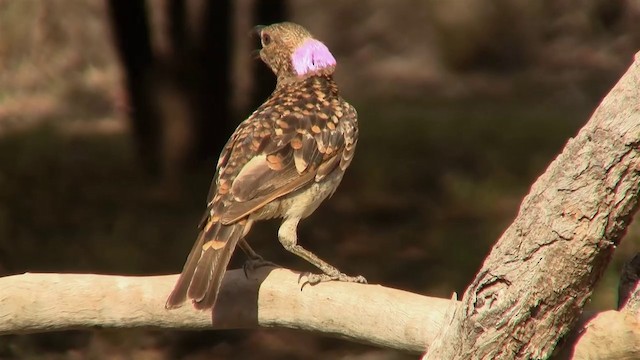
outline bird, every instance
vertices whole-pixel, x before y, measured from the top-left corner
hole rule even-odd
[[[277,233],[279,241],[286,250],[306,260],[320,270],[320,274],[305,273],[307,283],[313,285],[327,281],[368,283],[363,276],[348,276],[298,244],[297,229],[299,222],[313,213],[325,199],[333,195],[353,159],[358,137],[358,123],[356,109],[342,98],[333,77],[336,66],[336,60],[325,44],[315,38],[302,26],[288,21],[265,26],[257,26],[254,30],[260,38],[261,46],[259,57],[276,75],[276,87],[265,102],[237,127],[224,147],[219,158],[207,201],[207,209],[199,226],[199,234],[173,290],[167,299],[165,307],[171,309],[179,307],[190,300],[197,310],[213,309],[227,266],[236,247],[240,247],[248,257],[246,265],[250,268],[270,264],[254,251],[245,239],[254,222],[281,217],[282,221]]]

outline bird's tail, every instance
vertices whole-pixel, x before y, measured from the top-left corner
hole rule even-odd
[[[176,308],[182,305],[187,299],[191,299],[195,308],[203,310],[212,308],[215,303],[225,272],[234,250],[238,242],[243,236],[247,220],[244,219],[236,223],[228,225],[223,225],[219,222],[208,222],[201,231],[187,259],[182,272],[173,290],[167,300],[165,307],[169,309]]]

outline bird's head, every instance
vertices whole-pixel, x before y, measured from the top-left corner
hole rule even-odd
[[[311,75],[324,75],[333,73],[336,65],[336,60],[328,49],[323,43],[316,39],[302,26],[289,22],[284,22],[266,26],[259,26],[255,28],[260,37],[262,48],[260,52],[260,57],[272,70],[276,74],[279,83],[307,77]]]

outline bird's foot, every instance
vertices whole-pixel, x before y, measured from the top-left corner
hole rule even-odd
[[[306,284],[313,285],[318,284],[322,282],[333,281],[347,282],[354,283],[367,284],[367,280],[362,276],[349,276],[343,273],[336,271],[337,272],[317,274],[313,273],[305,273],[301,274],[301,279],[303,275],[307,279],[302,285],[301,290]]]
[[[249,273],[254,271],[257,269],[264,267],[282,267],[277,264],[270,261],[264,260],[261,256],[257,255],[257,256],[249,259],[244,263],[243,268],[244,273],[247,278]]]

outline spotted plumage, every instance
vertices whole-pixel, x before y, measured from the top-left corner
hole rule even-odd
[[[225,271],[234,249],[239,244],[254,261],[258,257],[243,239],[254,221],[278,217],[284,219],[277,235],[286,249],[308,260],[323,271],[323,275],[309,275],[309,282],[314,283],[329,280],[365,282],[363,277],[348,277],[297,244],[296,228],[299,221],[312,213],[320,203],[334,192],[352,160],[358,138],[357,115],[355,109],[340,97],[337,86],[332,77],[336,62],[326,47],[297,24],[283,23],[260,28],[262,44],[261,58],[274,72],[278,79],[275,91],[251,116],[240,124],[225,146],[220,156],[208,200],[208,208],[200,227],[200,233],[174,290],[167,301],[167,308],[177,307],[189,298],[197,308],[205,309],[213,307]]]

